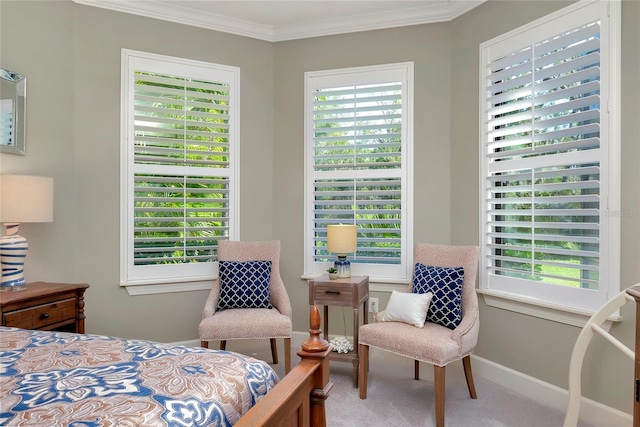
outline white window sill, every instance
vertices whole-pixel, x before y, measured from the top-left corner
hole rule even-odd
[[[558,305],[550,304],[513,294],[487,289],[477,289],[477,293],[481,294],[486,305],[548,320],[575,326],[582,328],[594,313],[586,311],[564,307]],[[602,324],[602,328],[609,332],[612,323],[622,321],[623,319],[618,310],[608,318],[608,320]]]
[[[205,281],[173,282],[161,283],[156,282],[152,283],[136,282],[138,283],[121,283],[120,286],[125,287],[130,296],[134,296],[154,294],[159,294],[190,291],[209,290],[212,288],[212,280],[207,280]]]

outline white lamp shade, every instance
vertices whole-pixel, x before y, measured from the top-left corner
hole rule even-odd
[[[327,248],[328,252],[341,254],[352,253],[356,252],[357,248],[357,225],[337,224],[327,226]]]
[[[53,222],[53,178],[27,175],[0,175],[0,223],[22,223]]]

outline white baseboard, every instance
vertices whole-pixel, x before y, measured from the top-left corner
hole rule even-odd
[[[501,385],[538,402],[546,406],[565,412],[567,407],[568,399],[568,391],[561,388],[475,355],[472,355],[474,376],[481,377]],[[632,425],[632,415],[587,398],[582,396],[580,406],[580,420],[601,427],[628,427]]]

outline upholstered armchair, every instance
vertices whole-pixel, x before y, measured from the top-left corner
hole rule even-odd
[[[360,358],[359,373],[360,399],[366,399],[369,365],[369,348],[374,347],[414,359],[414,379],[419,380],[419,362],[434,365],[435,408],[436,427],[444,427],[445,389],[445,368],[451,362],[462,360],[467,384],[471,399],[477,398],[472,375],[470,357],[476,346],[479,332],[478,303],[475,287],[478,264],[479,248],[475,246],[453,246],[416,243],[414,251],[414,273],[406,294],[400,292],[401,304],[392,304],[393,294],[385,311],[378,314],[376,323],[362,325],[359,329],[359,350]]]
[[[199,335],[202,347],[208,348],[208,341],[220,340],[220,350],[225,350],[227,340],[251,339],[270,339],[273,363],[277,365],[278,359],[276,339],[283,338],[285,355],[285,374],[291,370],[291,342],[292,324],[291,320],[292,310],[289,297],[279,272],[280,244],[279,240],[246,242],[221,240],[218,247],[218,258],[220,269],[219,278],[215,280],[204,307],[202,319],[199,325]]]

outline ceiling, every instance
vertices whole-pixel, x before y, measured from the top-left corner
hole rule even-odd
[[[282,1],[260,0],[72,0],[76,3],[103,8],[211,29],[273,42],[328,35],[445,21],[449,21],[461,15],[487,0],[286,0]]]

